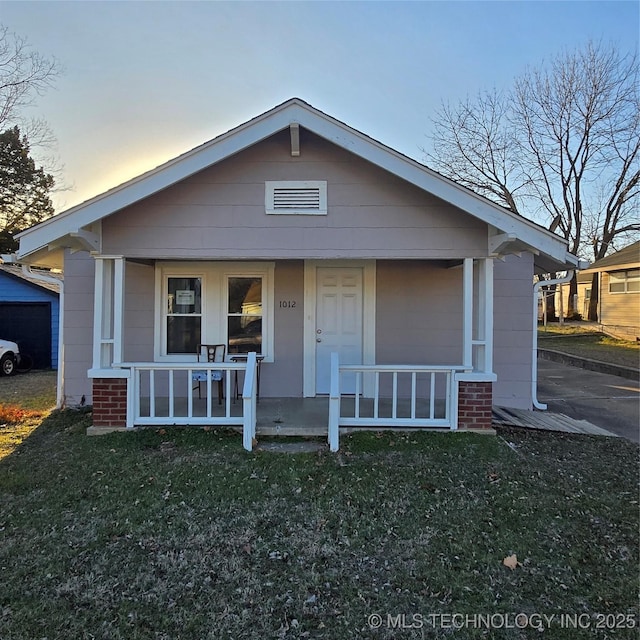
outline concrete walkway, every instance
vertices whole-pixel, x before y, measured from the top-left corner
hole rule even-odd
[[[329,401],[327,397],[319,397],[315,398],[261,398],[257,408],[257,419],[256,432],[258,437],[263,436],[305,436],[326,437],[328,432]]]
[[[578,420],[585,420],[599,427],[635,442],[640,442],[640,386],[638,382],[621,377],[538,358],[538,400],[548,405],[548,411],[562,414]]]
[[[640,369],[604,362],[587,358],[580,357],[560,351],[546,348],[538,348],[538,358],[598,372],[617,376],[627,378],[636,382],[640,380]]]

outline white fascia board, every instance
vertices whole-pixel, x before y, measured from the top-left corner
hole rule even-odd
[[[50,219],[16,236],[20,241],[20,254],[24,256],[47,245],[55,239],[74,233],[98,220],[151,195],[239,152],[293,124],[297,124],[447,202],[507,234],[515,234],[518,239],[559,261],[565,261],[566,243],[557,236],[479,196],[426,167],[295,98],[206,143],[132,180]]]
[[[613,264],[602,267],[588,268],[581,270],[581,273],[588,273],[607,272],[623,270],[634,270],[640,268],[640,263],[633,261],[635,262],[622,263],[613,265]]]

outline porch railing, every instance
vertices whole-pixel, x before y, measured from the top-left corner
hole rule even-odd
[[[454,380],[456,372],[469,370],[465,366],[409,365],[340,365],[338,353],[331,353],[331,360],[328,439],[331,451],[337,451],[339,447],[339,431],[341,427],[404,428],[457,428],[457,385]],[[350,377],[348,394],[343,391],[344,378]]]
[[[120,368],[129,369],[127,396],[127,427],[177,425],[204,426],[243,426],[243,446],[250,450],[255,436],[256,414],[256,353],[249,353],[246,362],[184,363],[173,362],[163,363],[121,363]],[[223,403],[218,405],[218,381],[214,379],[213,371],[222,373]],[[244,373],[241,402],[236,400],[236,387],[239,371]],[[205,372],[206,378],[200,382],[194,381],[193,374],[197,372]]]

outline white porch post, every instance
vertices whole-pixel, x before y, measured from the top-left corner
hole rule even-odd
[[[485,294],[486,304],[485,308],[486,344],[485,372],[493,372],[493,346],[494,324],[494,262],[493,258],[486,258],[484,271],[485,275]]]
[[[92,369],[102,369],[102,352],[103,322],[104,281],[105,273],[105,261],[101,258],[95,258],[94,300],[93,342],[93,358]]]
[[[485,429],[491,427],[492,421],[493,383],[497,379],[492,370],[493,336],[493,258],[465,258],[463,264],[463,363],[465,370],[454,375],[454,390],[453,395],[455,406],[452,410],[452,419],[451,428]]]
[[[339,447],[339,431],[340,409],[340,385],[339,362],[339,354],[336,352],[331,352],[331,375],[329,407],[328,436],[328,443],[332,452],[338,451]]]
[[[123,362],[123,342],[124,320],[124,289],[125,267],[125,261],[123,257],[114,258],[113,289],[113,337],[114,341],[113,348],[113,364],[119,364]]]
[[[493,258],[485,258],[478,261],[479,270],[478,303],[476,342],[480,346],[481,354],[476,364],[477,369],[491,374],[493,367]]]
[[[467,368],[480,372],[492,373],[493,367],[493,258],[474,259],[466,257],[463,264],[463,365]]]
[[[123,257],[115,257],[95,256],[95,263],[93,354],[93,369],[97,370],[112,368],[112,365],[121,363],[123,359],[124,292],[125,261]]]
[[[466,368],[471,369],[473,365],[472,359],[473,325],[473,268],[474,262],[473,258],[465,258],[463,262],[463,363]]]

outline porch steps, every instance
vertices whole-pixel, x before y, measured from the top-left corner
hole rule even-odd
[[[328,398],[320,397],[316,398],[261,398],[257,408],[256,436],[299,436],[327,438],[328,430]]]
[[[498,407],[493,406],[493,424],[560,432],[585,434],[614,437],[618,436],[585,420],[577,420],[563,414]]]
[[[328,429],[327,425],[322,426],[310,426],[302,425],[298,426],[274,424],[270,425],[258,422],[256,429],[256,436],[285,436],[324,437],[326,440]]]

